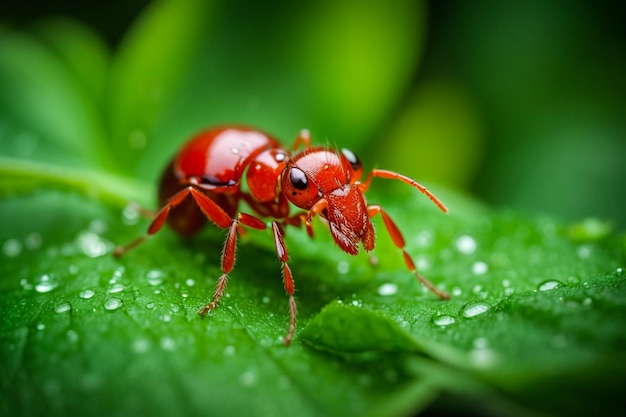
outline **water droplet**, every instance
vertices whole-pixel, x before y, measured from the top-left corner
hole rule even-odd
[[[186,285],[189,287],[193,287],[195,284],[195,280],[191,278],[190,278],[186,280]]]
[[[246,371],[240,376],[239,381],[242,386],[247,387],[251,387],[255,385],[257,381],[257,374],[253,371]]]
[[[350,266],[348,262],[344,261],[340,261],[337,265],[337,272],[340,274],[346,274],[349,272],[350,268]]]
[[[618,273],[622,273],[623,272],[623,268],[619,267],[616,269],[617,274]]]
[[[46,325],[45,327],[45,324],[40,323],[36,326],[37,330],[41,331],[45,329]]]
[[[124,290],[124,286],[122,284],[118,283],[114,283],[107,291],[108,294],[113,294],[121,292]]]
[[[176,349],[176,343],[172,338],[168,337],[163,337],[160,341],[160,346],[163,350],[168,351],[172,351]]]
[[[155,308],[155,304],[151,302],[149,303],[147,303],[146,306],[147,309],[153,309]]]
[[[4,242],[3,247],[3,253],[8,257],[15,257],[19,255],[22,251],[22,245],[19,240],[15,239],[9,239]]]
[[[93,232],[83,232],[79,234],[77,239],[77,243],[81,251],[86,255],[93,258],[102,256],[106,254],[107,250],[107,243],[97,234]]]
[[[538,286],[538,291],[548,291],[565,286],[566,285],[557,280],[550,280],[542,283]]]
[[[485,274],[488,270],[488,265],[484,262],[480,261],[476,261],[472,266],[472,273],[476,275],[480,275]]]
[[[162,284],[165,275],[162,271],[155,269],[151,270],[147,273],[147,279],[149,284],[153,286],[157,286],[161,284]]]
[[[114,283],[123,276],[125,269],[122,265],[121,267],[119,267],[114,271],[113,276],[109,282],[112,283]]]
[[[160,320],[166,323],[170,322],[171,320],[171,315],[167,314],[162,314],[164,315],[160,316]]]
[[[432,320],[433,324],[437,325],[442,327],[450,325],[455,323],[456,319],[452,316],[448,315],[436,315],[438,316],[434,316]]]
[[[357,307],[362,307],[363,305],[362,301],[357,299],[353,300],[352,299],[351,305]]]
[[[272,299],[268,296],[263,296],[262,298],[262,302],[265,304],[269,304],[271,300]]]
[[[95,294],[95,292],[94,291],[90,289],[85,289],[87,290],[84,290],[79,293],[79,297],[83,299],[88,299],[92,298]]]
[[[387,296],[394,295],[398,292],[398,288],[396,284],[390,283],[385,283],[378,288],[378,294],[382,296]]]
[[[452,290],[452,295],[456,297],[461,296],[463,292],[461,288],[459,287],[454,287]]]
[[[587,297],[583,300],[582,305],[586,307],[590,307],[593,303],[593,300],[589,297]]]
[[[104,308],[109,311],[114,311],[121,307],[123,303],[121,299],[117,298],[111,298],[106,300],[104,304]]]
[[[477,244],[474,238],[468,235],[463,235],[456,239],[456,246],[457,250],[463,254],[471,254],[477,249]]]
[[[234,346],[230,345],[229,345],[225,347],[223,352],[225,356],[231,356],[235,355],[236,351],[236,349]]]
[[[490,309],[489,305],[483,302],[479,301],[473,301],[466,304],[462,309],[462,315],[467,318],[475,317],[476,316],[482,314],[486,312]]]
[[[33,285],[28,282],[29,281],[25,279],[21,279],[20,281],[20,285],[22,286],[24,290],[31,290],[33,289]]]
[[[71,310],[71,306],[69,303],[65,302],[66,303],[62,303],[55,306],[54,311],[57,313],[63,313],[67,312]]]
[[[58,286],[58,282],[48,275],[44,274],[45,275],[40,276],[37,283],[35,285],[35,290],[40,293],[45,293],[49,292],[53,290]]]

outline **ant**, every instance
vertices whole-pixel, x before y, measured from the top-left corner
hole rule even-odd
[[[204,316],[217,307],[224,293],[228,277],[234,266],[238,232],[243,232],[242,226],[258,230],[266,229],[268,225],[260,218],[271,218],[271,227],[277,256],[281,264],[284,288],[289,298],[289,327],[283,343],[287,346],[293,341],[296,328],[296,303],[294,297],[295,286],[292,273],[288,264],[289,256],[284,240],[284,227],[288,225],[300,227],[304,224],[309,236],[313,236],[311,222],[313,217],[318,216],[325,221],[336,244],[347,254],[357,255],[359,242],[367,252],[376,246],[372,218],[380,213],[385,227],[393,242],[402,252],[407,267],[421,283],[441,299],[448,299],[450,295],[438,289],[418,272],[412,259],[406,251],[404,238],[394,222],[380,205],[366,203],[364,195],[374,177],[398,180],[418,189],[445,213],[447,209],[443,203],[424,187],[413,180],[396,172],[374,168],[362,182],[363,169],[360,160],[349,150],[334,151],[324,147],[311,147],[309,131],[303,129],[295,140],[290,152],[271,136],[254,128],[242,126],[225,126],[202,131],[185,144],[165,169],[159,183],[159,209],[148,228],[147,233],[126,246],[118,246],[113,254],[117,257],[132,249],[160,230],[166,221],[178,234],[191,236],[200,230],[207,220],[228,231],[221,258],[222,276],[218,279],[211,301],[197,312]],[[243,200],[253,210],[254,215],[238,211],[239,203]],[[303,210],[290,216],[290,203]],[[241,190],[244,175],[247,191]],[[303,144],[304,151],[295,152]]]

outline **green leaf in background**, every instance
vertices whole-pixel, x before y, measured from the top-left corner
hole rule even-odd
[[[110,123],[110,136],[113,150],[118,153],[120,163],[126,171],[133,171],[147,141],[151,139],[155,119],[161,114],[162,107],[168,102],[187,71],[193,57],[198,56],[198,48],[208,35],[207,30],[210,26],[212,2],[193,0],[176,1],[168,0],[153,3],[135,24],[125,39],[113,61],[110,80],[110,91],[106,117]]]
[[[93,88],[77,75],[72,64],[61,57],[57,51],[41,43],[34,36],[12,32],[0,37],[0,136],[0,150],[2,155],[14,158],[35,160],[45,162],[53,160],[62,161],[63,165],[80,168],[97,166],[113,171],[114,167],[110,150],[105,145],[100,103],[95,100]],[[66,49],[82,47],[87,50],[97,47],[87,35]],[[63,32],[68,28],[67,24],[49,24],[49,32]]]

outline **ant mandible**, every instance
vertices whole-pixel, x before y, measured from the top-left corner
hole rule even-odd
[[[334,241],[346,254],[357,255],[359,241],[367,252],[376,246],[372,218],[380,213],[385,227],[393,242],[402,252],[407,267],[421,283],[441,299],[448,299],[450,295],[438,289],[418,272],[413,261],[405,249],[405,241],[398,227],[380,205],[367,204],[364,195],[374,177],[398,180],[418,189],[443,211],[448,212],[443,203],[424,187],[408,177],[392,171],[375,169],[362,181],[363,170],[359,159],[349,150],[334,151],[327,148],[311,146],[309,132],[304,130],[298,135],[290,151],[284,149],[276,139],[256,129],[242,126],[224,126],[203,131],[186,143],[163,172],[159,186],[159,209],[148,228],[147,233],[126,246],[119,246],[113,251],[116,258],[135,247],[160,230],[166,220],[175,231],[186,236],[191,236],[200,230],[207,220],[228,231],[221,258],[222,275],[217,282],[211,301],[197,312],[203,316],[216,308],[224,293],[228,277],[234,266],[238,230],[243,226],[261,231],[268,226],[261,218],[272,218],[271,225],[277,256],[281,263],[284,287],[289,299],[289,327],[283,343],[288,346],[292,342],[296,327],[296,307],[293,275],[288,264],[289,256],[283,237],[283,226],[305,226],[309,236],[313,236],[311,221],[314,216],[319,216],[327,223]],[[256,214],[237,211],[241,200],[245,201]],[[290,216],[290,203],[303,210]],[[244,174],[248,191],[241,190]],[[302,144],[305,151],[295,152]]]

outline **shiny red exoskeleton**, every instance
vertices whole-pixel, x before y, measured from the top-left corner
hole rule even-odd
[[[284,149],[277,140],[259,130],[237,126],[229,126],[203,131],[189,141],[173,159],[162,175],[159,188],[160,209],[156,214],[145,235],[126,246],[118,246],[113,255],[118,256],[141,243],[149,236],[158,232],[166,221],[180,234],[189,236],[199,231],[207,220],[228,231],[221,259],[222,274],[218,281],[211,301],[198,312],[203,315],[216,308],[224,293],[228,276],[234,267],[237,236],[241,226],[262,230],[268,226],[261,218],[271,218],[271,227],[277,255],[282,267],[284,287],[289,299],[289,328],[283,342],[288,345],[292,342],[296,327],[296,303],[294,297],[294,281],[288,262],[289,256],[283,237],[284,225],[300,226],[304,224],[309,235],[313,235],[311,220],[316,214],[327,223],[333,239],[342,250],[352,255],[358,254],[359,242],[367,252],[374,248],[376,240],[371,218],[380,213],[386,229],[395,245],[401,250],[408,269],[430,290],[442,299],[449,298],[448,294],[438,289],[418,273],[414,263],[404,248],[404,238],[396,225],[380,205],[367,205],[364,195],[374,177],[399,180],[413,186],[430,198],[444,212],[448,212],[444,204],[425,188],[413,180],[396,172],[374,168],[362,182],[363,169],[357,157],[349,150],[334,151],[324,147],[311,147],[308,131],[303,130],[296,139],[291,151]],[[248,204],[255,214],[239,212],[241,199]],[[290,203],[302,210],[290,215]],[[241,189],[245,177],[247,191]],[[302,144],[305,151],[295,152]]]

